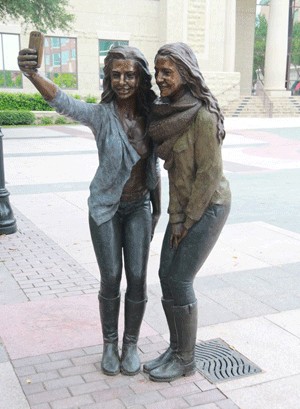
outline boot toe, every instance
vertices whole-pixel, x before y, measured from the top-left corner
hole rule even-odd
[[[110,343],[104,345],[104,349],[101,364],[101,368],[104,374],[111,376],[117,375],[120,371],[120,360],[118,352],[118,348],[116,344]]]
[[[165,352],[158,357],[153,360],[148,362],[143,365],[143,370],[145,373],[149,373],[153,370],[166,363],[170,360],[172,359],[173,355],[175,352],[170,346]]]
[[[121,365],[120,369],[123,374],[125,375],[132,376],[137,374],[140,370],[140,360],[137,351],[137,346],[135,345],[123,345],[123,350],[121,360]]]
[[[105,375],[112,376],[118,375],[120,372],[120,365],[119,363],[115,365],[108,364],[110,365],[101,364],[101,367],[102,371]]]
[[[149,374],[149,379],[156,382],[170,382],[179,378],[183,376],[189,376],[195,373],[196,368],[195,366],[195,362],[193,361],[189,363],[184,363],[178,355],[174,355],[173,359],[166,363],[152,370]]]

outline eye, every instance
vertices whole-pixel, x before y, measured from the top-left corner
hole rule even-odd
[[[132,80],[135,78],[135,74],[133,73],[128,73],[127,75],[127,79]]]
[[[118,79],[120,76],[120,74],[116,72],[112,72],[111,77],[113,79]]]

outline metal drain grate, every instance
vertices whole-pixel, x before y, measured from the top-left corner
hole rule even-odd
[[[262,371],[259,367],[255,365],[241,354],[232,348],[220,338],[196,343],[195,352],[196,364],[199,372],[209,380],[213,382],[219,382],[255,374]]]

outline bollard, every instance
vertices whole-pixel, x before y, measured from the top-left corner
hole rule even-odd
[[[9,201],[9,193],[5,187],[4,167],[3,152],[3,141],[2,143],[3,133],[0,127],[0,235],[5,234],[11,234],[17,231],[16,221],[13,214]]]

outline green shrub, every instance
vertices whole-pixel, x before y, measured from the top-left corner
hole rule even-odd
[[[47,117],[45,116],[40,118],[40,123],[43,125],[52,125],[53,123],[53,118],[51,117]]]
[[[16,111],[20,110],[25,111],[53,111],[53,109],[43,98],[39,93],[29,94],[22,93],[20,92],[16,93],[0,92],[0,111],[3,110],[7,111],[9,110]],[[89,95],[84,98],[82,98],[77,94],[72,97],[77,99],[81,99],[89,103],[97,103],[97,97]]]
[[[23,87],[22,86],[22,75],[20,72],[16,71],[0,71],[0,87],[19,88]]]
[[[37,111],[48,111],[53,110],[48,104],[42,97],[39,93],[32,94],[18,93],[12,93],[0,92],[0,110],[14,110]]]
[[[51,75],[51,79],[58,87],[63,88],[75,89],[77,86],[77,79],[76,74],[70,73],[53,73],[55,74]]]
[[[55,119],[55,124],[59,125],[63,125],[68,123],[67,119],[63,116],[60,116]]]
[[[35,117],[33,113],[28,111],[22,111],[2,110],[4,111],[0,111],[0,126],[5,125],[30,125],[34,123],[35,119]]]
[[[97,101],[97,97],[89,95],[85,97],[84,100],[88,103],[96,103]]]

